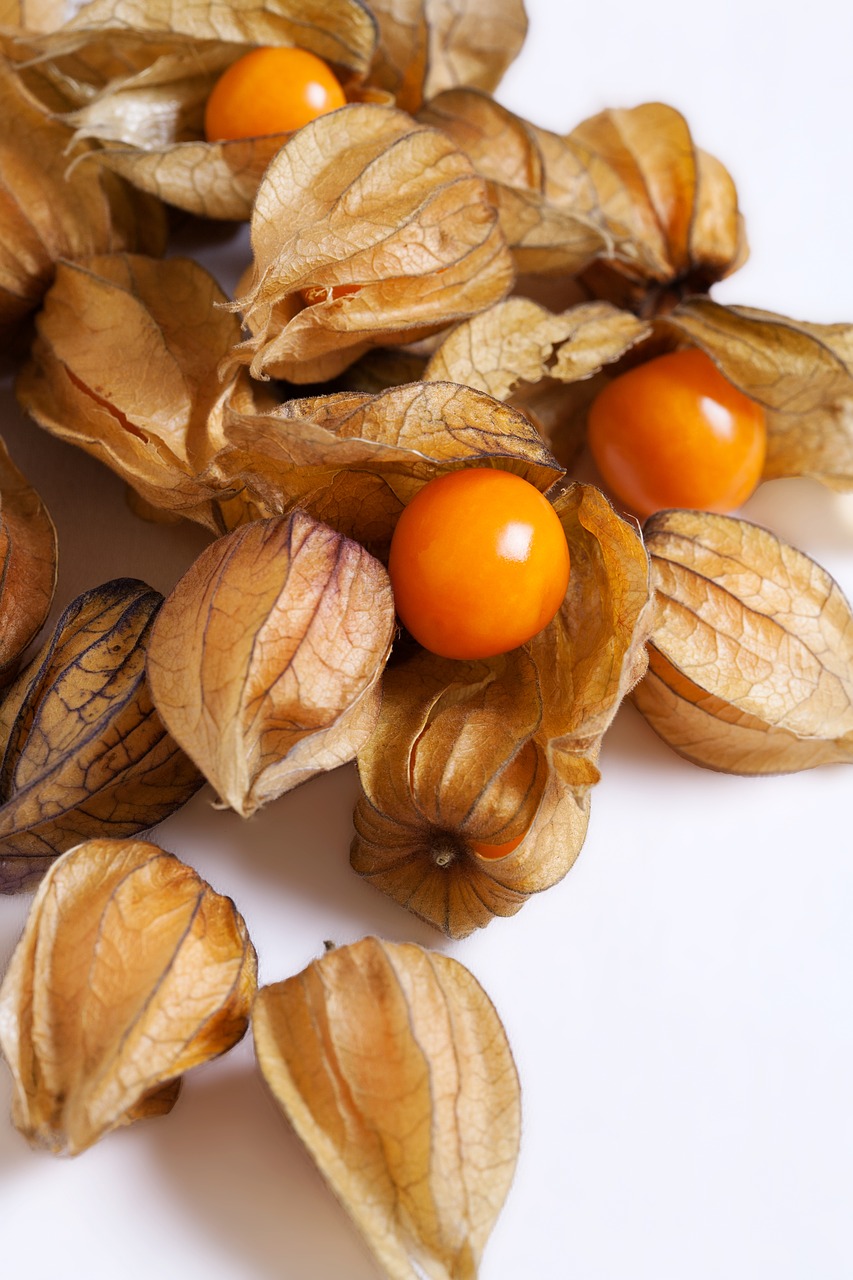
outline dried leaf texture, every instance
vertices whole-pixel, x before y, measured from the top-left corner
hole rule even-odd
[[[56,532],[51,519],[40,498],[11,460],[4,444],[0,439],[0,684],[6,683],[15,671],[20,656],[38,633],[47,617],[53,597],[56,580],[57,556]]]
[[[764,479],[806,474],[836,490],[853,490],[853,326],[848,324],[820,325],[796,321],[776,314],[743,307],[725,307],[697,297],[684,302],[666,321],[679,337],[705,350],[729,380],[765,408],[768,436]]]
[[[71,144],[72,132],[43,111],[19,81],[10,63],[0,54],[0,118],[5,126],[0,160],[0,332],[11,331],[20,320],[38,306],[53,277],[56,261],[131,248],[157,254],[165,247],[165,221],[161,205],[134,192],[117,176],[86,167],[69,167],[90,149],[87,143]]]
[[[392,388],[377,395],[347,393],[289,401],[268,414],[240,414],[232,404],[225,416],[226,447],[215,457],[211,470],[215,484],[232,491],[242,487],[242,503],[267,515],[286,513],[297,505],[338,531],[363,543],[374,554],[384,559],[401,509],[429,479],[464,465],[496,465],[516,472],[544,492],[563,474],[533,425],[519,413],[473,389],[448,383],[417,383]]]
[[[634,701],[652,726],[669,745],[695,763],[724,772],[751,774],[792,772],[828,763],[853,762],[853,614],[837,583],[812,560],[762,528],[735,518],[672,510],[652,517],[645,527],[658,601],[658,613],[650,647],[649,674],[634,692]]]
[[[685,119],[666,104],[650,103],[627,110],[607,110],[579,125],[565,140],[589,173],[597,194],[598,214],[617,246],[612,260],[600,260],[585,278],[596,295],[647,315],[667,310],[685,294],[701,292],[742,265],[747,253],[744,228],[732,179],[720,162],[697,148]]]
[[[512,284],[512,265],[495,210],[469,161],[444,134],[418,125],[401,112],[370,104],[342,108],[307,125],[276,154],[260,186],[252,218],[253,277],[239,304],[252,336],[238,351],[255,376],[277,376],[302,384],[336,376],[372,346],[401,344],[427,335],[499,301]]]
[[[69,19],[72,15],[75,6],[67,0],[0,0],[0,30],[34,33],[53,31]]]
[[[84,839],[135,834],[156,824],[184,803],[202,783],[198,773],[166,731],[153,706],[144,671],[146,644],[162,597],[139,581],[117,580],[82,595],[67,608],[43,650],[8,689],[0,711],[0,892],[16,892],[34,885],[57,855]]]
[[[391,1280],[469,1280],[476,1276],[483,1249],[509,1190],[517,1157],[520,1133],[520,1089],[506,1034],[490,1000],[470,973],[457,961],[410,944],[391,944],[369,938],[326,954],[295,978],[261,989],[254,1008],[253,1027],[258,1060],[270,1090]]]
[[[521,0],[370,0],[370,8],[379,22],[379,45],[370,80],[393,94],[399,107],[414,113],[427,98],[461,84],[492,91],[521,48],[527,31],[527,17]]]
[[[61,264],[37,322],[37,336],[30,361],[20,375],[16,389],[19,401],[41,426],[108,463],[149,505],[195,519],[220,532],[223,523],[214,490],[200,474],[221,442],[219,434],[224,402],[234,393],[234,383],[220,384],[216,368],[241,336],[236,318],[221,307],[226,300],[215,281],[197,263],[179,257],[161,261],[137,255],[120,254]]]
[[[184,1071],[226,1051],[244,1035],[256,986],[256,959],[243,922],[230,900],[215,893],[191,868],[152,844],[130,841],[95,840],[79,845],[54,864],[37,892],[26,926],[0,990],[0,1045],[14,1079],[13,1121],[32,1144],[58,1154],[77,1155],[112,1129],[171,1109]]]
[[[245,816],[315,774],[350,761],[373,729],[378,710],[380,678],[394,633],[394,606],[387,573],[364,549],[299,511],[289,516],[248,524],[209,547],[170,595],[154,627],[148,662],[155,703],[167,726],[227,804]]]
[[[572,557],[572,574],[565,602],[551,624],[525,646],[501,657],[477,662],[453,662],[422,653],[387,672],[378,729],[357,758],[363,793],[356,807],[351,861],[354,869],[399,902],[452,937],[462,937],[496,917],[515,914],[530,895],[551,887],[567,873],[582,847],[589,816],[589,791],[598,779],[597,759],[601,740],[621,700],[645,670],[645,645],[652,623],[648,560],[640,538],[592,486],[574,485],[556,501]],[[521,837],[521,842],[502,857],[482,857],[476,845],[502,846]]]

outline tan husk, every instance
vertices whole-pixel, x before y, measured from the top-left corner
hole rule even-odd
[[[369,938],[329,952],[297,976],[260,990],[254,1007],[253,1028],[258,1062],[271,1091],[390,1280],[413,1280],[426,1274],[433,1280],[474,1280],[485,1245],[506,1197],[516,1164],[520,1133],[520,1088],[506,1034],[492,1003],[475,979],[457,960],[416,947]]]
[[[0,440],[0,685],[7,683],[16,669],[19,657],[44,624],[53,598],[57,568],[57,549],[56,532],[49,514],[38,495],[12,461],[2,440]]]
[[[117,579],[82,595],[67,608],[43,650],[11,683],[0,706],[0,893],[16,892],[34,885],[57,855],[86,838],[131,835],[155,825],[185,802],[202,782],[197,771],[166,731],[153,706],[144,670],[145,649],[161,596],[141,582]]]
[[[380,394],[346,393],[289,401],[267,414],[240,413],[232,403],[224,415],[225,446],[210,465],[211,482],[231,491],[243,489],[236,501],[267,515],[287,512],[298,505],[323,522],[363,543],[374,554],[384,559],[398,515],[409,500],[430,478],[465,465],[491,465],[514,471],[545,492],[562,473],[532,424],[516,411],[475,390],[449,383],[417,383],[392,388]]]
[[[245,816],[317,773],[350,761],[371,732],[378,712],[380,675],[389,654],[395,623],[390,583],[384,568],[360,546],[297,510],[290,515],[247,524],[207,548],[169,596],[154,627],[147,664],[155,703],[170,731],[212,784],[223,801]]]
[[[387,672],[379,727],[357,759],[363,792],[355,810],[351,865],[389,895],[452,937],[462,937],[499,915],[514,915],[530,894],[549,888],[568,871],[581,849],[588,821],[590,788],[598,779],[597,761],[601,739],[621,700],[645,669],[645,645],[652,619],[647,555],[634,528],[620,519],[593,486],[573,485],[554,502],[571,548],[572,572],[566,599],[555,619],[530,643],[501,657],[474,662],[453,662],[422,653]],[[502,858],[481,858],[470,842],[499,846],[522,835],[522,843]]]
[[[15,32],[46,32],[54,30],[71,17],[74,6],[71,0],[0,0],[0,30]]]
[[[805,474],[836,490],[853,490],[853,324],[818,325],[794,320],[768,312],[742,307],[723,307],[704,298],[686,299],[667,319],[665,327],[708,353],[730,381],[765,408],[768,437],[764,479]]]
[[[165,221],[160,204],[133,191],[120,178],[95,168],[69,167],[90,149],[89,144],[71,142],[72,132],[42,111],[17,78],[10,63],[0,53],[0,118],[3,122],[3,145],[0,151],[0,333],[11,330],[37,305],[51,282],[57,260],[128,249],[159,253],[165,247]]]
[[[13,1121],[32,1145],[58,1154],[77,1155],[112,1129],[171,1109],[184,1071],[228,1050],[244,1035],[256,986],[256,958],[243,921],[229,899],[215,893],[192,869],[151,843],[95,839],[76,847],[55,863],[43,881],[0,991],[0,1046],[13,1076]]]
[[[150,505],[196,520],[219,532],[224,524],[215,488],[200,474],[221,443],[220,423],[225,402],[234,396],[245,408],[255,401],[247,379],[220,384],[216,368],[240,337],[239,321],[220,305],[227,299],[211,276],[192,260],[177,258],[161,261],[137,255],[118,254],[61,264],[37,321],[37,337],[30,360],[15,386],[19,402],[43,427],[106,462]]]
[[[651,517],[645,527],[658,603],[647,677],[634,691],[633,700],[659,735],[672,747],[697,764],[726,772],[749,774],[792,772],[832,762],[853,762],[853,613],[836,582],[812,560],[764,529],[735,518],[685,511],[668,511]]]
[[[417,125],[401,112],[369,104],[344,108],[309,123],[283,147],[271,163],[259,188],[251,223],[254,271],[244,296],[238,302],[252,336],[236,352],[256,376],[277,376],[302,384],[336,376],[371,347],[411,342],[493,304],[509,290],[513,276],[511,259],[484,184],[465,157],[443,133]]]

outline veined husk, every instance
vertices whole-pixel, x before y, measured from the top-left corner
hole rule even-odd
[[[169,596],[153,629],[147,666],[155,704],[171,733],[206,776],[224,802],[245,816],[312,776],[350,761],[368,737],[378,716],[381,675],[395,630],[393,597],[386,570],[360,546],[298,510],[287,516],[246,524],[207,548]]]
[[[0,685],[7,683],[16,670],[19,658],[45,622],[53,599],[57,568],[57,544],[55,528],[48,512],[37,493],[11,460],[4,444],[0,439]]]
[[[11,64],[0,52],[0,118],[3,122],[3,145],[0,151],[0,333],[12,333],[21,320],[38,306],[53,277],[58,259],[75,259],[92,254],[137,249],[157,255],[165,246],[165,220],[159,203],[139,194],[114,174],[96,169],[76,167],[73,162],[91,151],[91,143],[72,143],[72,131],[45,113],[17,77]]]
[[[836,582],[811,559],[766,530],[736,518],[689,511],[667,511],[651,517],[645,528],[657,599],[656,621],[649,647],[649,672],[633,694],[635,703],[658,734],[676,750],[697,764],[726,772],[749,774],[792,772],[828,763],[853,762],[853,612]]]
[[[227,525],[227,497],[202,474],[222,442],[221,421],[226,401],[233,399],[243,408],[255,406],[255,394],[245,374],[221,384],[216,370],[240,337],[239,322],[223,306],[227,299],[211,276],[192,260],[176,258],[161,261],[138,255],[118,254],[61,264],[37,321],[37,336],[30,359],[17,380],[17,399],[42,427],[93,454],[117,472],[144,502],[165,512],[194,519],[218,532]]]
[[[15,892],[32,887],[59,854],[85,839],[106,836],[129,836],[155,825],[189,799],[202,782],[199,773],[166,731],[153,705],[144,670],[146,644],[162,597],[143,583],[131,580],[115,580],[81,595],[67,607],[43,649],[10,685],[0,706],[0,892]]]
[[[79,1154],[112,1129],[171,1110],[184,1071],[226,1051],[244,1035],[256,986],[256,958],[243,921],[230,900],[215,893],[192,869],[154,845],[135,841],[95,840],[76,846],[53,865],[36,894],[29,918],[0,990],[0,1047],[13,1076],[13,1121],[33,1146],[68,1155]]]
[[[275,375],[301,384],[334,377],[372,347],[406,343],[430,334],[499,300],[513,284],[512,262],[483,181],[446,134],[418,125],[402,112],[372,105],[344,107],[305,126],[275,155],[258,190],[250,227],[254,260],[251,278],[238,303],[251,336],[235,353],[257,377]]]
[[[590,789],[599,778],[597,763],[601,739],[621,700],[646,669],[645,643],[652,624],[648,559],[636,530],[618,517],[597,489],[576,483],[554,501],[570,547],[573,568],[565,601],[555,619],[531,642],[503,656],[476,662],[452,662],[423,652],[387,672],[379,727],[357,759],[363,792],[355,810],[351,865],[378,887],[452,937],[462,937],[499,915],[513,915],[530,895],[552,886],[568,871],[581,849],[588,821]],[[523,835],[522,843],[502,858],[481,858],[470,841],[499,846]]]
[[[272,1093],[390,1280],[469,1280],[476,1276],[483,1249],[507,1194],[516,1164],[520,1133],[520,1089],[506,1033],[489,998],[466,968],[454,959],[415,946],[368,939],[329,952],[297,976],[261,989],[254,1006],[253,1029],[259,1064]]]
[[[416,383],[392,388],[378,394],[344,393],[290,401],[267,413],[241,413],[230,403],[224,417],[225,446],[210,465],[211,480],[227,490],[243,489],[233,500],[266,515],[285,513],[298,506],[326,524],[364,544],[373,553],[384,560],[399,513],[424,484],[436,476],[467,465],[491,465],[516,472],[544,492],[563,474],[533,425],[518,412],[473,389],[449,383]]]
[[[807,475],[836,490],[853,490],[853,324],[816,325],[748,307],[721,306],[705,298],[686,299],[668,318],[663,328],[673,331],[679,339],[700,347],[716,362],[726,377],[765,409],[768,437],[763,479]]]
[[[70,19],[78,6],[71,0],[0,0],[0,32],[26,33],[44,33],[54,30]]]

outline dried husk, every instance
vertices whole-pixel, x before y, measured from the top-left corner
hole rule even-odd
[[[222,443],[221,424],[224,403],[234,397],[245,407],[255,404],[247,378],[220,383],[216,368],[240,338],[239,322],[222,305],[227,299],[211,276],[194,261],[178,258],[161,261],[138,255],[118,254],[61,264],[37,321],[37,336],[28,365],[21,371],[16,388],[18,400],[43,428],[91,453],[116,471],[148,505],[201,522],[219,533],[225,524],[216,489],[201,473]]]
[[[245,525],[207,548],[169,596],[155,625],[147,658],[155,706],[175,738],[196,762],[224,802],[245,816],[312,776],[351,760],[370,734],[378,713],[381,673],[389,653],[395,625],[391,586],[384,568],[360,546],[298,510],[290,515]]]
[[[370,76],[371,82],[393,93],[398,106],[412,113],[427,99],[454,86],[467,85],[492,92],[522,46],[528,26],[523,0],[370,0],[369,6],[379,23],[379,44]]]
[[[138,841],[92,840],[65,854],[48,872],[34,900],[29,918],[0,990],[0,1046],[13,1076],[13,1122],[33,1146],[69,1156],[79,1154],[110,1130],[172,1109],[183,1072],[228,1050],[244,1035],[256,986],[256,958],[243,921],[230,900],[216,893],[189,867],[156,846]]]
[[[645,527],[657,597],[657,617],[649,648],[649,673],[633,694],[634,701],[656,732],[673,748],[695,763],[724,772],[754,774],[793,772],[828,763],[853,762],[853,613],[836,582],[811,559],[766,530],[736,518],[686,511],[666,511],[652,517]]]
[[[356,806],[352,867],[393,898],[452,937],[462,937],[498,916],[514,915],[530,895],[552,886],[567,873],[581,849],[588,821],[590,789],[599,778],[597,762],[601,740],[622,698],[646,670],[645,643],[652,624],[648,559],[635,528],[618,518],[597,488],[574,484],[554,502],[570,547],[572,571],[566,599],[555,619],[534,640],[506,655],[477,662],[451,662],[423,652],[387,672],[378,729],[357,758],[363,793]],[[472,848],[471,841],[499,846],[523,835],[522,843],[502,858],[483,858]]]
[[[648,103],[629,110],[607,110],[583,122],[565,140],[583,165],[595,188],[599,218],[617,245],[615,253],[598,261],[583,277],[594,294],[647,316],[667,311],[684,295],[702,292],[741,266],[747,254],[744,226],[732,178],[718,160],[697,148],[685,119],[673,108],[661,103]]]
[[[72,0],[0,0],[0,31],[37,33],[55,30],[71,17],[76,7]]]
[[[240,413],[232,403],[223,418],[226,444],[211,465],[211,484],[242,493],[234,500],[265,515],[284,514],[298,505],[319,520],[364,544],[373,554],[385,559],[396,521],[407,502],[431,478],[466,465],[491,465],[514,471],[544,492],[559,478],[562,472],[532,424],[516,411],[475,390],[449,383],[417,383],[392,388],[376,395],[346,393],[289,401],[267,414]]]
[[[17,78],[11,64],[0,53],[0,118],[3,122],[3,145],[0,149],[0,333],[11,333],[21,320],[38,306],[53,277],[59,258],[75,259],[93,254],[137,249],[156,255],[165,247],[165,218],[160,204],[132,190],[118,176],[92,168],[73,166],[73,161],[90,151],[90,144],[71,142],[72,132],[43,111]]]
[[[259,1065],[274,1096],[390,1280],[472,1280],[512,1180],[520,1138],[520,1088],[505,1030],[483,988],[457,960],[416,947],[369,938],[327,953],[298,976],[261,989],[254,1008],[253,1029]]]
[[[7,683],[16,670],[20,656],[38,633],[47,618],[55,589],[57,566],[57,547],[56,532],[49,514],[39,496],[11,460],[4,443],[0,439],[0,685]]]
[[[58,854],[88,838],[132,835],[155,825],[189,799],[202,782],[196,769],[165,730],[153,706],[144,670],[146,644],[162,597],[143,583],[118,579],[81,595],[66,609],[44,648],[10,685],[0,706],[0,892],[11,893],[33,887]]]
[[[682,339],[705,350],[731,382],[765,408],[768,437],[763,479],[807,475],[836,490],[853,490],[853,324],[818,325],[794,320],[772,313],[744,307],[724,307],[703,298],[686,299],[668,318],[665,326]]]
[[[373,346],[397,345],[419,339],[494,303],[506,294],[513,280],[512,262],[483,181],[446,135],[418,125],[401,112],[372,104],[342,108],[307,125],[276,154],[259,188],[251,223],[254,269],[245,293],[238,301],[251,336],[236,353],[256,377],[275,376],[302,384],[334,377]]]

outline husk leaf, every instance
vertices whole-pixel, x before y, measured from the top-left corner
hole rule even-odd
[[[16,892],[34,885],[58,854],[87,838],[131,835],[155,825],[185,802],[202,783],[199,774],[165,730],[153,706],[144,671],[145,649],[161,596],[141,582],[117,579],[82,595],[66,609],[45,647],[11,684],[0,707],[0,892]]]
[[[634,701],[656,732],[674,749],[699,765],[726,772],[748,774],[791,772],[833,762],[853,762],[853,614],[837,583],[811,559],[766,530],[736,518],[685,511],[668,511],[651,517],[645,527],[658,603],[647,678],[634,690]]]
[[[19,657],[38,633],[47,618],[55,589],[57,566],[57,547],[56,532],[49,514],[38,495],[12,461],[4,444],[0,439],[0,684],[7,683],[17,667]]]
[[[294,978],[261,989],[255,1005],[253,1028],[259,1064],[271,1091],[390,1280],[474,1280],[486,1242],[509,1189],[517,1157],[520,1129],[520,1090],[505,1030],[483,989],[457,960],[416,947],[369,938],[327,953]]]
[[[244,1034],[256,985],[256,958],[243,921],[230,900],[215,893],[192,869],[150,843],[93,839],[65,854],[48,872],[34,900],[28,921],[0,990],[0,1046],[13,1076],[13,1121],[33,1146],[76,1156],[112,1129],[171,1109],[184,1071],[228,1050]]]
[[[170,731],[227,804],[245,816],[315,774],[351,760],[372,731],[378,711],[380,678],[394,633],[394,605],[386,571],[363,548],[297,510],[291,515],[245,525],[207,548],[169,596],[156,623],[149,648],[148,669],[155,703]]]

